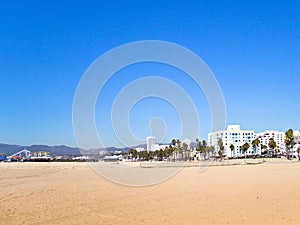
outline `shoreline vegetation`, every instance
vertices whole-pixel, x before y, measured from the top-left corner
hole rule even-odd
[[[281,149],[274,139],[270,137],[268,145],[264,145],[259,138],[252,140],[245,141],[243,145],[239,149],[235,149],[236,147],[233,143],[231,143],[229,149],[226,150],[222,138],[219,138],[216,146],[209,145],[205,140],[195,139],[195,147],[190,143],[188,144],[184,141],[177,139],[172,139],[168,145],[154,151],[138,151],[132,148],[128,151],[127,160],[136,161],[174,161],[172,162],[181,161],[222,161],[226,159],[239,159],[244,158],[245,160],[248,158],[256,159],[265,158],[285,158],[289,160],[296,158],[300,159],[300,147],[298,147],[296,151],[292,152],[294,147],[298,143],[295,139],[294,132],[291,128],[285,132],[284,142],[285,144],[285,150]],[[260,153],[257,151],[259,146],[261,149]],[[225,151],[230,151],[229,154]],[[233,155],[234,150],[236,151]]]
[[[82,152],[78,155],[61,155],[51,156],[50,152],[44,151],[32,152],[26,149],[24,149],[9,156],[0,152],[0,161],[39,161],[43,162],[52,161],[91,161],[95,162],[100,161],[114,161],[151,162],[155,161],[170,162],[183,162],[217,161],[243,159],[254,159],[277,158],[292,160],[296,158],[300,161],[300,150],[298,136],[295,140],[294,132],[291,128],[285,132],[284,144],[285,142],[285,149],[282,149],[272,137],[269,140],[268,146],[263,144],[262,141],[257,138],[253,140],[248,140],[239,148],[232,143],[229,145],[229,149],[225,148],[222,138],[219,138],[215,146],[210,145],[204,140],[196,138],[194,142],[176,139],[172,139],[170,143],[166,145],[159,145],[155,148],[147,146],[147,151],[143,148],[134,148],[124,151],[116,151],[112,152],[108,151],[95,153],[96,152]],[[261,147],[260,151],[258,151],[258,147]],[[228,142],[224,144],[228,146]],[[295,151],[294,147],[298,148]]]

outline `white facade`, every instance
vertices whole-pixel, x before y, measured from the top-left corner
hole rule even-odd
[[[155,145],[156,141],[155,137],[151,136],[150,136],[148,137],[147,138],[147,149],[148,153],[150,150],[151,152],[154,145]]]
[[[208,145],[214,147],[217,152],[219,150],[218,141],[221,138],[223,142],[224,149],[223,153],[228,157],[235,157],[242,156],[243,154],[242,149],[242,145],[243,145],[247,142],[250,146],[250,147],[247,152],[247,154],[256,154],[253,150],[251,146],[253,146],[251,144],[254,139],[254,131],[252,130],[241,130],[239,125],[228,125],[227,130],[223,130],[212,132],[208,134]],[[233,144],[234,145],[234,149],[232,152],[229,145]]]
[[[145,150],[145,149],[141,147],[139,147],[134,149],[138,152],[146,151]]]
[[[293,133],[294,134],[294,138],[295,146],[293,148],[293,152],[292,154],[296,156],[297,155],[298,155],[297,151],[299,147],[300,149],[300,130],[294,130]]]
[[[162,150],[166,150],[164,149],[169,147],[169,145],[163,145],[155,144],[153,145],[152,146],[152,147],[151,151]]]
[[[273,138],[276,143],[278,147],[277,149],[281,151],[279,152],[284,152],[285,150],[285,133],[283,132],[272,130],[266,130],[266,131],[258,133],[255,133],[254,138],[255,140],[256,138],[260,140],[260,144],[257,148],[259,154],[261,154],[261,145],[266,145],[269,150],[269,146],[268,146],[270,138]]]

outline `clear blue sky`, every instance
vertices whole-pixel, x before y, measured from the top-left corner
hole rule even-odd
[[[181,1],[99,1],[66,2],[58,1],[30,1],[2,3],[0,11],[0,143],[12,143],[25,145],[38,144],[58,144],[75,145],[72,127],[72,108],[74,93],[83,73],[92,62],[105,52],[119,45],[134,41],[152,39],[174,42],[188,48],[200,56],[208,65],[214,73],[222,89],[227,109],[227,124],[241,124],[242,128],[260,131],[267,129],[285,130],[289,128],[300,129],[299,111],[300,59],[300,1],[250,1],[246,3],[242,1]],[[103,99],[96,107],[96,120],[99,124],[98,131],[107,141],[108,145],[118,145],[109,122],[108,107],[119,89],[134,79],[147,75],[175,76],[174,81],[182,85],[192,97],[201,115],[200,121],[201,127],[199,137],[205,140],[210,129],[210,114],[207,102],[203,94],[178,71],[158,65],[146,64],[123,70],[124,74],[135,74],[118,80],[118,75],[112,78],[103,93]],[[131,122],[133,131],[138,137],[143,138],[150,134],[148,128],[148,119],[158,115],[165,117],[168,129],[166,140],[179,135],[178,117],[170,105],[158,99],[145,99],[132,110]],[[160,106],[146,111],[142,104]]]

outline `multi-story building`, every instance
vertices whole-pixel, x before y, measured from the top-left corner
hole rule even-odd
[[[300,130],[294,130],[293,132],[294,136],[294,140],[295,144],[293,148],[293,153],[291,154],[295,155],[298,155],[298,151],[297,153],[298,148],[300,148]]]
[[[249,149],[247,151],[247,155],[252,154],[256,154],[252,148],[251,144],[254,139],[254,131],[252,130],[241,130],[239,125],[228,125],[227,130],[223,130],[212,132],[208,134],[208,145],[214,147],[217,152],[219,150],[218,141],[220,138],[223,142],[224,149],[223,154],[229,157],[236,157],[244,155],[243,154],[242,147],[246,142],[250,145]],[[234,148],[232,151],[230,148],[231,144],[233,144]]]
[[[279,152],[284,152],[285,150],[285,133],[283,132],[272,130],[265,130],[267,131],[256,133],[255,132],[254,139],[259,139],[260,143],[260,144],[257,148],[258,154],[261,154],[262,148],[261,149],[262,145],[263,145],[267,146],[267,149],[269,149],[269,142],[270,138],[273,138],[277,145],[277,150],[281,151]]]
[[[147,152],[151,151],[156,142],[156,141],[155,137],[151,136],[147,137]]]

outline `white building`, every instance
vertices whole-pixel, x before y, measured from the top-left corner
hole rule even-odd
[[[269,148],[269,146],[268,146],[270,138],[273,138],[277,145],[277,149],[281,151],[279,152],[284,152],[285,150],[285,133],[283,132],[272,130],[266,130],[266,131],[258,133],[255,133],[254,138],[255,140],[256,138],[260,140],[260,144],[257,148],[258,152],[258,154],[261,154],[261,145],[266,145],[268,150]]]
[[[300,149],[300,130],[295,130],[293,131],[294,137],[295,146],[293,148],[293,155],[298,155],[297,151],[298,149],[299,147]]]
[[[153,146],[152,144],[152,147],[151,151],[154,151],[159,150],[157,151],[162,150],[166,150],[164,149],[169,147],[169,145],[164,145],[154,144]]]
[[[148,137],[147,138],[147,152],[152,151],[153,146],[155,145],[156,141],[155,137],[151,136],[150,136]]]
[[[228,125],[227,130],[223,130],[212,132],[208,134],[208,144],[209,146],[213,146],[218,153],[219,150],[218,141],[220,137],[223,142],[224,149],[223,153],[228,157],[234,157],[243,156],[242,147],[246,142],[250,145],[250,147],[247,152],[247,155],[252,154],[257,154],[253,151],[251,143],[254,139],[254,131],[252,130],[242,130],[240,129],[240,125]],[[233,144],[234,145],[234,149],[232,152],[229,145]]]
[[[145,149],[141,147],[139,147],[134,149],[138,152],[146,151],[145,150]]]

